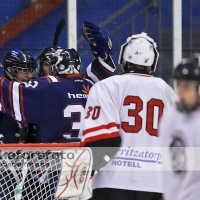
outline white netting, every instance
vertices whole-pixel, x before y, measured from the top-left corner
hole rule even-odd
[[[61,169],[62,154],[62,150],[43,150],[38,151],[34,150],[21,150],[11,151],[11,152],[3,150],[0,155],[0,199],[3,200],[17,200],[24,199],[31,200],[42,200],[47,199],[49,200],[56,199],[54,196]],[[51,149],[51,147],[47,148]],[[40,147],[37,148],[40,149]]]

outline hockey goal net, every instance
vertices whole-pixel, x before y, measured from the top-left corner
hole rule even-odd
[[[63,151],[70,148],[73,150],[74,147],[78,147],[80,143],[53,143],[49,144],[0,144],[0,199],[3,200],[13,199],[14,200],[20,200],[24,199],[31,200],[46,200],[50,200],[55,199],[55,189],[57,185],[61,169],[62,161],[63,157],[69,157],[73,156],[72,153],[67,155],[63,155]]]

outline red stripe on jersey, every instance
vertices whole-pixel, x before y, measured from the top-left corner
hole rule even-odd
[[[105,72],[111,75],[114,75],[114,73],[110,71],[103,66],[99,60],[98,61],[101,67],[104,71],[107,71]]]
[[[52,80],[50,78],[43,76],[45,77],[40,77],[45,79],[50,83],[52,83]]]
[[[66,78],[82,78],[84,77],[80,74],[68,74],[62,77]]]
[[[96,72],[92,66],[91,67],[91,72],[96,75],[99,80],[100,80],[104,79]]]
[[[85,143],[92,142],[100,140],[113,138],[118,137],[120,137],[120,135],[118,131],[116,132],[114,132],[106,134],[106,133],[99,135],[90,137],[85,139],[83,143],[81,140],[80,145],[82,147],[83,147],[87,144]]]
[[[2,108],[2,112],[5,113],[4,99],[3,96],[3,87],[4,79],[2,79],[0,84],[1,90],[1,100]]]
[[[9,84],[8,93],[9,99],[9,103],[10,105],[12,118],[14,118],[14,112],[13,107],[12,94],[12,90],[13,82],[10,82]]]
[[[87,129],[83,131],[83,136],[89,133],[103,129],[109,129],[115,127],[117,127],[119,130],[120,126],[121,125],[114,123],[116,122],[112,122],[106,125],[102,125],[95,127]]]
[[[61,81],[58,76],[55,76],[55,78],[59,81],[57,82],[61,82]]]
[[[24,110],[23,97],[23,88],[21,84],[19,87],[19,93],[20,103],[20,107],[22,118],[23,123],[25,120],[26,120],[24,114]]]

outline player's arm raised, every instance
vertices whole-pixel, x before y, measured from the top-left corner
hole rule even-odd
[[[98,26],[97,26],[90,22],[85,21],[83,24],[82,29],[82,33],[85,39],[88,41],[91,48],[94,56],[95,58],[91,64],[88,67],[85,74],[85,78],[87,78],[91,80],[96,83],[96,82],[114,75],[115,68],[116,68],[112,59],[110,55],[112,55],[114,52],[111,39],[110,39],[106,30]]]

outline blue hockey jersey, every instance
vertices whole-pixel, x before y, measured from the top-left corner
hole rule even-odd
[[[81,126],[81,122],[84,116],[84,109],[86,102],[88,93],[92,85],[90,82],[82,78],[81,75],[69,75],[65,78],[60,78],[51,76],[29,81],[30,82],[21,84],[16,82],[11,81],[2,79],[0,81],[0,110],[4,113],[13,118],[19,121],[31,123],[36,125],[37,129],[36,138],[36,142],[63,142],[67,141],[66,137],[77,137],[82,130],[80,130]]]
[[[33,125],[29,124],[26,123],[24,124],[18,122],[14,119],[7,115],[1,112],[0,113],[0,143],[19,143],[20,141],[20,134],[24,129],[22,131],[22,127],[25,128],[26,128],[26,141],[30,143],[35,142],[35,130]],[[8,79],[4,76],[0,76],[0,78],[4,79]],[[24,125],[26,124],[26,126]]]

